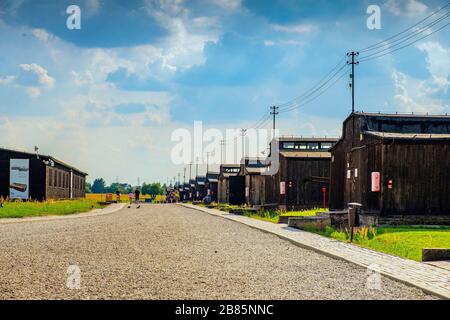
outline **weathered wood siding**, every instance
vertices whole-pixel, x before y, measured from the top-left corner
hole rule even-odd
[[[408,118],[403,117],[397,121],[393,118],[382,118],[376,121],[367,116],[361,115],[355,115],[346,119],[343,128],[343,138],[332,150],[331,177],[331,189],[330,208],[334,210],[346,209],[349,202],[357,202],[362,204],[361,212],[385,217],[395,215],[411,216],[416,215],[429,216],[450,215],[450,140],[407,139],[384,139],[364,134],[359,130],[389,130],[389,132],[424,133],[449,133],[450,121],[433,118],[429,120]],[[381,180],[381,192],[371,192],[371,172],[380,172]],[[392,180],[392,188],[388,188],[388,181]]]
[[[311,180],[312,177],[330,177],[330,159],[326,158],[318,159],[289,158],[287,162],[287,171],[285,204],[288,209],[321,207],[323,204],[323,198],[322,187],[329,189],[329,184],[316,182]]]

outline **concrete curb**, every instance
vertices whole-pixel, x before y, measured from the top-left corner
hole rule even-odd
[[[87,212],[74,214],[57,216],[53,215],[33,217],[23,218],[0,218],[0,225],[9,224],[19,223],[42,222],[47,221],[62,220],[84,218],[95,217],[114,213],[123,209],[127,204],[112,204],[102,209],[95,209]]]
[[[368,268],[368,264],[357,261],[342,255],[337,254],[329,250],[298,241],[284,235],[276,230],[269,230],[263,227],[264,224],[271,224],[273,223],[258,220],[241,216],[237,217],[216,209],[209,209],[187,204],[180,203],[181,206],[206,213],[214,216],[219,217],[246,225],[252,228],[275,235],[282,239],[290,242],[297,246],[323,254],[329,257],[346,261],[357,265],[364,268]],[[379,273],[391,279],[419,288],[425,292],[439,297],[445,299],[450,299],[450,291],[440,287],[432,286],[422,281],[414,281],[404,276],[387,272],[383,270],[375,270]],[[414,264],[422,265],[421,263],[378,252],[368,249],[359,247],[351,244],[345,244],[346,246],[350,246],[367,252],[371,252],[385,256],[390,256],[397,261],[405,261],[405,264],[409,265]],[[335,243],[340,242],[315,234],[311,234],[318,238],[322,238],[327,241],[331,241]],[[301,231],[300,230],[289,228],[284,228],[284,230],[292,232],[292,235]],[[448,282],[450,285],[450,272],[448,272]],[[440,269],[437,267],[429,265],[433,268]]]

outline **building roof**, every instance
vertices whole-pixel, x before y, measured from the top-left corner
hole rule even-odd
[[[223,168],[231,168],[240,167],[240,165],[238,164],[221,164],[220,166],[221,170]]]
[[[23,151],[14,150],[5,148],[0,148],[0,152],[3,151],[15,153],[24,154],[22,155],[37,157],[38,154],[40,156],[39,157],[44,159],[48,161],[52,161],[55,163],[72,170],[77,172],[83,175],[87,176],[88,174],[74,167],[69,165],[64,162],[53,157],[48,155],[34,153]]]
[[[346,123],[353,117],[358,117],[362,119],[360,128],[363,133],[374,132],[373,136],[378,136],[383,137],[379,133],[383,132],[385,134],[384,138],[388,138],[386,134],[399,134],[398,137],[404,139],[412,139],[413,135],[417,140],[421,135],[423,140],[427,135],[429,140],[430,134],[433,138],[431,139],[443,139],[445,134],[450,134],[450,114],[437,115],[416,113],[382,113],[366,112],[358,111],[360,112],[351,113],[343,122],[343,130],[345,130]],[[330,151],[337,147],[345,138],[343,135],[336,144],[330,148]],[[433,135],[439,135],[439,138],[438,137]]]
[[[407,113],[382,113],[357,111],[353,114],[357,115],[368,116],[382,117],[399,118],[445,118],[450,119],[450,115],[449,114],[445,114],[439,115],[440,114],[414,113],[415,112]]]
[[[284,151],[279,153],[286,158],[331,158],[331,154],[330,152],[304,151]]]
[[[365,131],[362,133],[369,135],[370,135],[384,139],[391,139],[414,140],[450,140],[450,134],[437,134],[431,133],[433,134],[425,133],[403,133],[389,132],[369,131]]]
[[[240,170],[240,165],[238,164],[223,164],[220,166],[220,170],[219,179],[222,178],[228,178],[232,176],[237,176]],[[226,172],[226,169],[237,169],[236,172]]]
[[[197,176],[195,182],[198,185],[204,185],[206,182],[206,176]]]
[[[333,137],[312,137],[294,136],[281,136],[274,139],[275,140],[282,142],[293,142],[291,141],[300,142],[334,142],[338,141],[339,138]]]
[[[218,182],[219,172],[207,172],[206,179],[209,182]]]
[[[252,174],[256,175],[257,174],[261,174],[267,171],[268,169],[268,167],[266,166],[264,167],[246,167],[245,169],[247,174]]]

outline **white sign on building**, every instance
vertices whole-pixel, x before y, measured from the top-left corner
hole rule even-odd
[[[29,199],[29,159],[10,159],[10,199]]]

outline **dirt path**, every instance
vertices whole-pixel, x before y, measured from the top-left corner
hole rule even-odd
[[[261,232],[240,224],[176,205],[143,205],[141,209],[125,209],[108,215],[85,218],[10,224],[0,224],[0,299],[106,299],[110,298],[145,299],[426,299],[433,298],[419,290],[383,277],[381,290],[370,290],[366,288],[368,274],[366,270],[349,263],[331,258],[296,246],[275,236]],[[69,265],[77,265],[81,273],[81,289],[69,289],[66,285]]]

